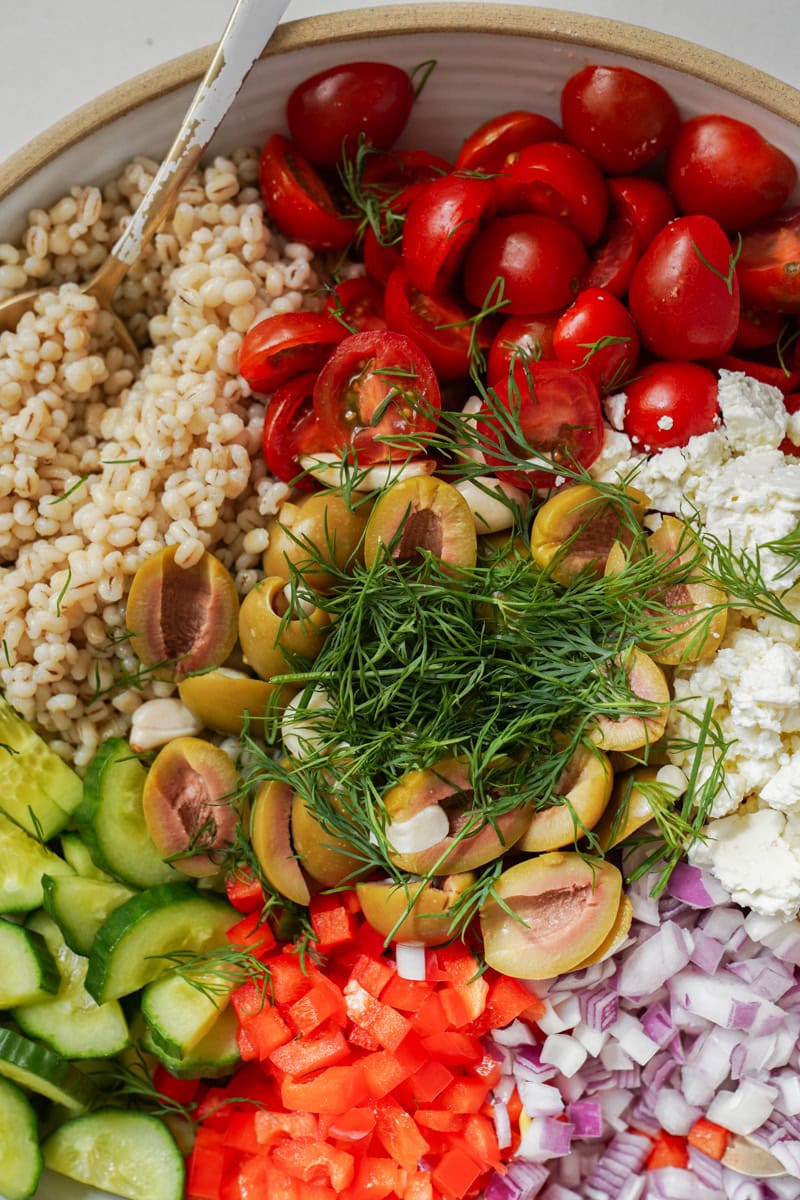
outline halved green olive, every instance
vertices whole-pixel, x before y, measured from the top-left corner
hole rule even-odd
[[[565,799],[559,804],[552,804],[533,813],[527,830],[517,844],[517,849],[529,853],[553,850],[567,846],[579,840],[585,830],[591,830],[600,819],[610,798],[613,780],[613,774],[609,760],[603,752],[579,745],[555,785],[554,794]]]
[[[274,685],[269,682],[223,666],[209,672],[191,676],[181,681],[178,687],[180,698],[189,710],[208,728],[225,734],[238,735],[246,728],[256,736],[262,735],[267,722],[278,719],[294,693],[288,685]]]
[[[620,489],[620,502],[590,484],[579,484],[565,488],[550,497],[537,511],[531,534],[531,554],[540,567],[548,569],[557,582],[567,584],[585,570],[601,575],[611,548],[618,539],[629,545],[636,530],[625,522],[639,524],[646,510],[647,498],[635,488]]]
[[[627,937],[631,926],[634,913],[633,906],[629,898],[623,894],[621,898],[616,918],[609,932],[594,952],[581,962],[574,969],[581,970],[607,957],[620,947]]]
[[[451,909],[461,895],[475,880],[474,874],[467,872],[446,877],[436,883],[409,881],[402,885],[389,881],[373,881],[357,883],[356,892],[364,915],[367,921],[379,934],[396,942],[420,942],[427,945],[436,945],[450,938]]]
[[[330,615],[321,608],[309,603],[305,612],[305,602],[300,598],[300,611],[289,614],[290,601],[286,594],[287,582],[281,577],[269,577],[257,584],[246,594],[239,611],[239,639],[247,663],[264,681],[291,669],[296,658],[313,660],[321,650],[324,640],[323,630],[331,621]]]
[[[310,900],[310,891],[294,850],[290,830],[291,812],[294,793],[286,781],[270,780],[261,784],[257,789],[250,819],[250,832],[251,844],[266,879],[280,893],[296,903],[307,906]]]
[[[628,751],[652,744],[662,737],[666,728],[670,695],[668,683],[663,671],[650,657],[637,647],[632,647],[623,663],[632,693],[643,700],[652,702],[655,711],[645,717],[639,716],[623,716],[617,719],[604,715],[597,716],[589,732],[592,741],[600,748],[606,750]]]
[[[359,863],[353,852],[353,846],[344,839],[328,832],[311,811],[302,796],[294,795],[291,808],[291,837],[295,852],[305,872],[317,883],[327,887],[334,887],[358,873]]]
[[[219,666],[231,653],[236,643],[239,600],[234,580],[219,560],[208,551],[191,567],[183,568],[175,564],[176,546],[167,546],[151,555],[138,569],[132,581],[126,607],[126,622],[133,650],[147,667],[159,667],[158,676],[164,678],[180,678],[189,673]]]
[[[262,557],[264,571],[269,576],[279,576],[286,582],[291,575],[290,565],[300,574],[309,588],[323,593],[334,586],[339,572],[348,570],[356,561],[363,559],[362,539],[372,501],[361,501],[352,509],[342,491],[327,489],[312,493],[295,502],[284,502],[278,515],[268,523],[269,544]],[[325,570],[326,566],[334,567],[335,571]]]
[[[456,567],[473,567],[477,557],[477,537],[471,512],[465,499],[453,485],[432,476],[417,476],[399,480],[380,496],[371,513],[364,536],[364,558],[367,566],[371,566],[381,552],[386,551],[398,562],[420,562],[422,551],[428,551],[443,563]]]
[[[616,778],[609,804],[594,831],[604,851],[616,846],[652,819],[654,814],[650,798],[653,794],[653,786],[657,783],[659,773],[664,769],[661,765],[638,767]]]

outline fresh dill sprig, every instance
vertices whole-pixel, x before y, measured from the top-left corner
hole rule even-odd
[[[179,976],[218,1007],[220,1001],[224,1001],[234,989],[246,982],[253,982],[259,987],[265,1003],[271,992],[271,976],[268,965],[260,961],[251,949],[227,944],[201,952],[189,950],[178,950],[159,956],[160,961],[168,963],[174,974]],[[272,936],[265,928],[264,945],[272,945]]]

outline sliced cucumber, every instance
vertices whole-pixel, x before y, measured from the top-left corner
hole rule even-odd
[[[46,841],[65,827],[82,798],[83,786],[80,778],[47,744],[4,698],[0,697],[0,809],[32,835]]]
[[[176,871],[164,862],[148,833],[142,809],[142,793],[147,772],[123,738],[108,739],[89,763],[84,784],[83,799],[75,814],[75,819],[89,846],[94,860],[115,877],[135,888],[148,888],[176,880]]]
[[[206,1077],[217,1078],[231,1074],[241,1059],[237,1037],[239,1026],[238,1018],[233,1008],[228,1007],[198,1044],[182,1057],[172,1057],[155,1043],[149,1027],[142,1037],[141,1046],[145,1052],[155,1055],[171,1074],[178,1078],[186,1079]]]
[[[44,908],[59,926],[68,947],[78,954],[88,957],[97,931],[111,913],[134,894],[128,887],[108,878],[103,879],[83,878],[76,875],[53,877],[45,875],[42,880]]]
[[[72,869],[66,862],[28,834],[0,811],[0,913],[28,912],[40,907],[43,899],[42,877],[45,873],[53,876],[73,874]]]
[[[50,997],[58,991],[60,977],[55,960],[43,937],[35,931],[0,918],[0,961],[2,968],[0,975],[0,1008],[7,1009],[19,1004],[33,1003]]]
[[[85,984],[87,991],[100,1003],[138,991],[171,967],[169,956],[181,951],[200,952],[225,943],[225,932],[240,919],[240,914],[221,898],[199,892],[189,884],[173,883],[146,890],[130,899],[114,911],[98,931],[90,955]]]
[[[235,982],[209,972],[196,980],[204,990],[174,971],[168,971],[146,986],[141,997],[141,1011],[147,1023],[151,1040],[166,1054],[174,1058],[182,1058],[196,1046],[216,1023],[228,1003]]]
[[[38,1039],[53,1050],[71,1059],[90,1059],[107,1058],[120,1052],[130,1044],[127,1022],[118,1001],[113,1000],[98,1006],[83,986],[89,960],[74,953],[66,944],[60,929],[52,918],[43,911],[30,918],[28,927],[41,935],[56,960],[61,979],[57,995],[44,1001],[19,1006],[12,1009],[14,1018],[23,1032]]]
[[[128,1110],[106,1108],[66,1121],[45,1140],[43,1148],[45,1162],[48,1168],[84,1184],[114,1193],[129,1200],[182,1200],[185,1174],[183,1158],[174,1139],[164,1123],[154,1116]]]
[[[10,1081],[0,1078],[0,1195],[6,1200],[28,1200],[36,1190],[43,1168],[43,1158],[39,1143],[36,1115],[25,1093]]]
[[[92,879],[112,880],[112,877],[94,862],[89,848],[83,837],[78,833],[65,831],[60,835],[61,851],[63,857],[73,869],[75,874],[83,878]]]
[[[65,1058],[45,1046],[31,1040],[10,1029],[0,1028],[0,1076],[62,1105],[74,1112],[84,1112],[96,1097],[96,1090],[90,1079],[76,1068]]]

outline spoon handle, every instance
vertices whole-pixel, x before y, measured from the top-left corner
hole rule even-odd
[[[87,288],[102,303],[108,304],[116,287],[161,223],[171,211],[179,193],[231,105],[247,75],[269,39],[289,4],[289,0],[236,0],[232,13],[207,70],[198,88],[174,141],[137,209],[100,270]]]

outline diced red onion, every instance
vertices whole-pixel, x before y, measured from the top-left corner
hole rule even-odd
[[[574,1126],[574,1137],[579,1138],[598,1138],[602,1136],[602,1109],[599,1103],[593,1100],[582,1100],[573,1102],[567,1106],[566,1114],[568,1121]]]
[[[507,1104],[495,1096],[493,1102],[493,1118],[498,1147],[503,1150],[512,1144],[512,1134],[510,1117]]]
[[[562,1096],[558,1088],[550,1084],[522,1080],[518,1080],[517,1086],[521,1102],[528,1116],[533,1117],[555,1115],[562,1112],[564,1107]]]
[[[800,1141],[791,1139],[778,1141],[771,1146],[771,1151],[784,1167],[789,1175],[800,1180]]]
[[[564,1034],[551,1034],[546,1037],[541,1049],[541,1062],[553,1065],[567,1078],[571,1078],[583,1065],[587,1057],[587,1050],[574,1038]]]
[[[735,1133],[750,1135],[763,1124],[771,1114],[777,1089],[771,1085],[744,1078],[739,1084],[735,1091],[718,1091],[707,1110],[707,1119]]]
[[[570,1188],[564,1187],[559,1184],[551,1184],[545,1191],[541,1193],[540,1200],[582,1200],[581,1196]]]
[[[602,1032],[608,1030],[617,1019],[619,1010],[619,996],[608,987],[597,987],[588,992],[582,992],[579,997],[579,1004],[581,1017],[585,1024]]]
[[[589,1055],[596,1058],[600,1053],[608,1037],[608,1033],[592,1027],[581,1020],[572,1032],[572,1036],[576,1038],[585,1049]]]
[[[691,1171],[673,1167],[665,1167],[649,1172],[649,1189],[651,1194],[661,1200],[719,1200],[719,1193],[703,1186]]]
[[[502,1047],[517,1047],[536,1044],[536,1038],[529,1026],[520,1020],[514,1020],[504,1028],[493,1031],[492,1040]]]
[[[687,1148],[689,1165],[701,1184],[712,1189],[722,1191],[723,1168],[719,1161],[707,1155],[690,1144]]]
[[[521,1139],[517,1154],[519,1158],[526,1161],[545,1162],[553,1158],[563,1157],[570,1153],[573,1129],[571,1124],[562,1120],[557,1120],[550,1116],[538,1116],[533,1118]]]
[[[704,930],[696,929],[693,935],[693,945],[690,957],[691,961],[701,970],[709,974],[715,973],[718,969],[725,953],[726,948],[721,942],[707,934]]]
[[[663,1088],[659,1092],[655,1102],[654,1111],[662,1128],[669,1133],[684,1136],[688,1133],[695,1121],[703,1115],[702,1109],[689,1104],[680,1092],[672,1088]]]
[[[684,861],[676,865],[671,874],[667,886],[668,894],[692,908],[699,909],[709,909],[719,904],[727,904],[730,900],[729,895],[713,875]]]
[[[791,1116],[800,1114],[800,1076],[794,1071],[781,1071],[772,1076],[772,1081],[777,1086],[779,1093],[776,1105],[782,1113]]]
[[[484,1200],[532,1200],[540,1195],[542,1189],[548,1181],[548,1171],[538,1164],[516,1160],[509,1165],[506,1175],[495,1174],[484,1193]]]
[[[649,1061],[659,1050],[658,1045],[650,1039],[642,1029],[640,1023],[631,1015],[627,1013],[622,1013],[610,1031],[626,1054],[636,1063],[643,1065]]]
[[[642,1027],[647,1036],[661,1048],[672,1038],[675,1032],[675,1027],[665,1006],[658,1002],[649,1007],[640,1018]]]
[[[520,1046],[517,1051],[514,1063],[514,1070],[519,1078],[542,1082],[552,1079],[557,1073],[556,1067],[542,1061],[542,1045],[538,1044]]]
[[[693,944],[691,935],[674,922],[667,920],[657,931],[630,951],[626,956],[620,970],[618,992],[625,998],[649,996],[685,967],[689,961]]]

